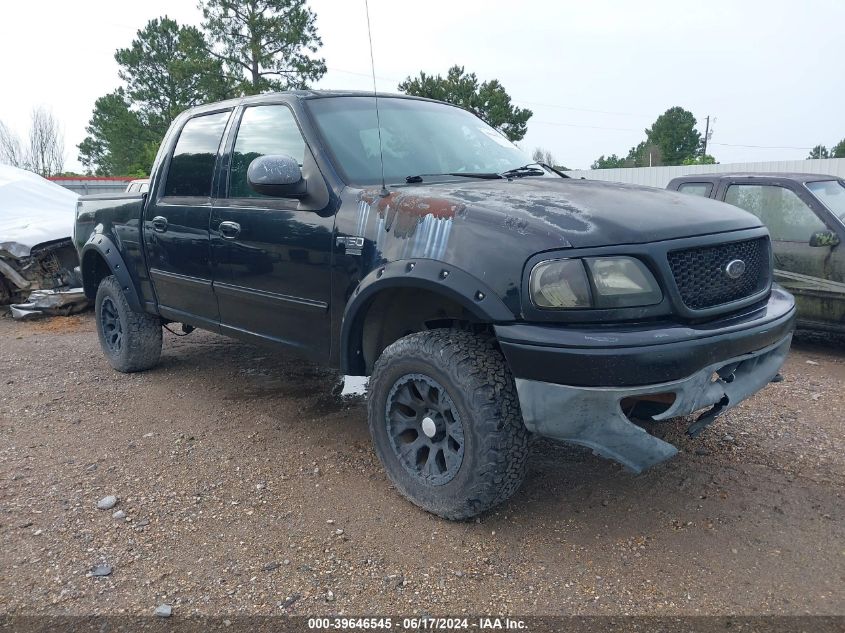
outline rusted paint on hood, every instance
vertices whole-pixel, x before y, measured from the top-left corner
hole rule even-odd
[[[439,220],[451,220],[463,214],[467,208],[464,203],[445,197],[436,197],[410,194],[403,191],[394,191],[386,196],[381,196],[377,191],[367,190],[361,193],[360,199],[375,208],[379,216],[385,223],[384,228],[388,231],[392,231],[397,238],[411,238],[415,233],[417,227],[427,215]]]

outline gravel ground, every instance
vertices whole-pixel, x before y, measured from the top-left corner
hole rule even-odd
[[[159,604],[171,604],[174,615],[273,614],[519,614],[845,614],[845,437],[842,396],[845,379],[845,349],[797,344],[784,370],[785,379],[718,420],[697,440],[684,439],[682,421],[662,425],[659,430],[682,448],[676,458],[637,477],[583,450],[541,441],[534,447],[529,477],[514,499],[475,522],[449,523],[418,510],[393,491],[370,447],[364,402],[333,397],[334,373],[201,331],[180,339],[167,334],[161,366],[145,374],[123,375],[112,371],[99,350],[90,314],[23,323],[0,319],[0,614],[151,614]]]

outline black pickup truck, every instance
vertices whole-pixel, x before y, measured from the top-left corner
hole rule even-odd
[[[402,96],[379,96],[361,93],[306,91],[256,96],[185,111],[172,125],[155,160],[148,192],[81,198],[75,230],[86,294],[94,302],[101,346],[115,370],[130,372],[152,368],[160,358],[162,325],[175,322],[265,344],[339,369],[345,375],[370,376],[369,423],[377,453],[396,488],[420,507],[452,520],[474,516],[513,495],[522,480],[532,433],[583,445],[638,472],[673,456],[678,449],[646,432],[636,421],[661,420],[703,411],[687,430],[692,435],[775,378],[789,349],[795,316],[793,297],[772,283],[772,254],[768,233],[755,216],[723,203],[661,190],[573,179],[528,159],[499,133],[468,112],[448,104]]]

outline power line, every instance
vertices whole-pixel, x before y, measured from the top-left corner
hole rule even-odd
[[[803,150],[812,149],[812,147],[804,146],[767,146],[757,145],[735,144],[723,143],[715,142],[711,142],[710,145],[715,145],[731,147],[749,148],[762,149],[790,149]]]
[[[543,107],[573,111],[620,116],[650,117],[648,115],[625,112],[607,111],[596,109],[535,102],[518,99],[513,99],[514,103],[537,107]],[[360,72],[347,70],[334,67],[327,67],[327,70],[360,77],[372,78],[371,73]],[[405,80],[392,77],[377,76],[377,79],[400,83]]]
[[[544,107],[574,111],[621,116],[633,116],[642,117],[651,116],[634,113],[608,111],[528,101],[513,99],[514,103],[529,105],[537,107]],[[532,118],[531,123],[561,127],[565,127],[626,132],[643,132],[641,128],[629,128],[605,126],[600,126],[539,120]],[[746,144],[737,144],[714,142],[710,141],[707,145],[714,145],[726,147],[761,149],[778,149],[809,150],[813,147],[805,146],[770,146]],[[327,70],[364,77],[372,78],[371,74],[330,67]],[[379,80],[401,82],[402,80],[390,77],[377,76]]]
[[[543,103],[514,99],[512,102],[537,107],[543,107],[575,111],[609,115],[620,116],[629,116],[646,118],[652,115],[647,115],[635,113],[623,112],[607,111],[596,109],[585,108]]]
[[[370,73],[365,73],[340,69],[332,67],[327,67],[327,70],[334,72],[364,77],[372,79],[373,75]],[[390,77],[376,76],[376,78],[381,80],[395,82],[400,82],[404,80],[402,80]]]
[[[616,131],[637,132],[643,132],[643,130],[638,128],[621,128],[615,127],[597,126],[578,124],[537,120],[531,119],[531,123],[537,123],[545,125],[581,128]]]

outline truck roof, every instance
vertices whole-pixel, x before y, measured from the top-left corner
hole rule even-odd
[[[371,97],[375,94],[380,98],[398,98],[443,103],[433,99],[398,93],[391,93],[355,90],[308,90],[281,91],[248,96],[203,105],[188,109],[182,113],[183,117],[187,113],[191,114],[208,111],[215,111],[223,108],[241,105],[251,105],[265,103],[278,103],[284,101],[342,97]]]
[[[674,178],[673,182],[681,181],[688,182],[717,181],[717,180],[739,178],[755,178],[775,180],[791,180],[799,182],[809,182],[831,180],[840,180],[838,176],[811,173],[789,172],[726,172],[724,173],[713,173],[691,174],[685,176]]]

